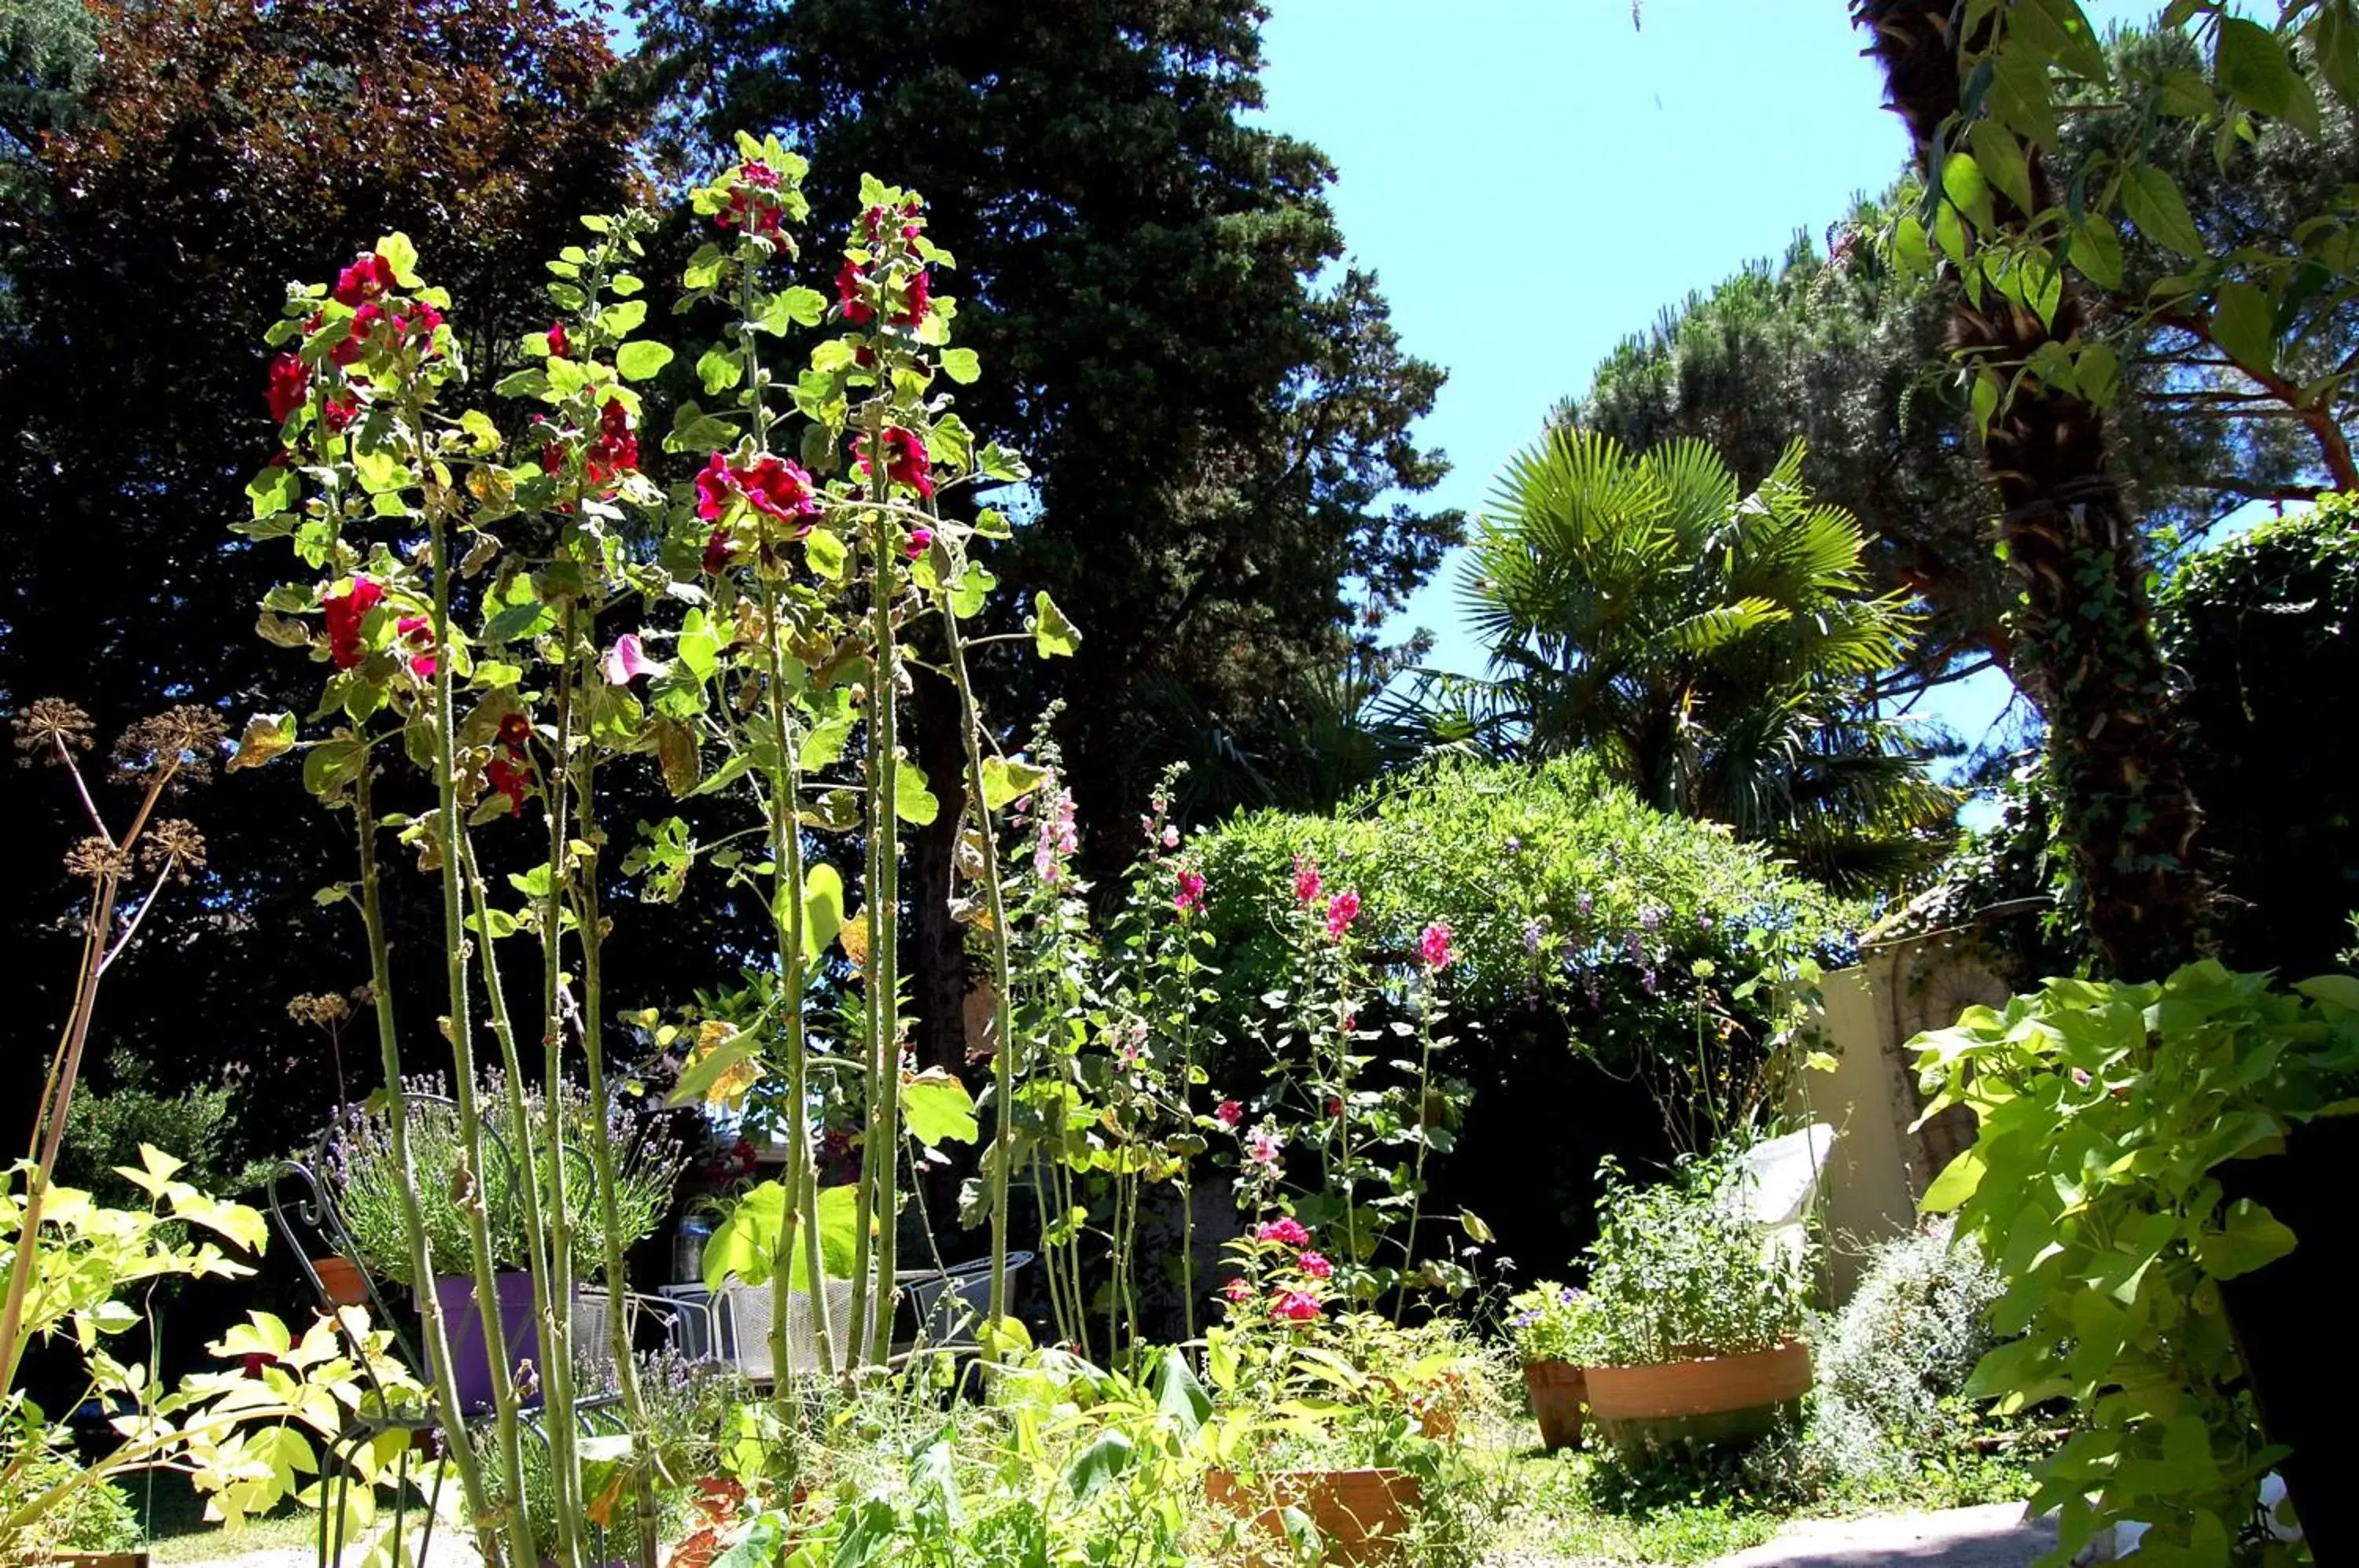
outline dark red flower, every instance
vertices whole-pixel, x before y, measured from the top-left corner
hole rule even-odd
[[[602,408],[599,434],[585,450],[585,474],[592,484],[605,484],[621,473],[637,469],[639,459],[638,444],[632,431],[629,414],[619,400],[609,398]]]
[[[904,551],[909,560],[914,561],[922,557],[930,547],[934,538],[933,531],[929,528],[921,526],[911,528]]]
[[[362,252],[353,264],[341,272],[332,296],[338,302],[355,308],[382,297],[395,287],[395,279],[390,264],[384,258],[371,252]]]
[[[921,438],[915,431],[897,426],[888,426],[882,434],[886,452],[886,474],[889,481],[912,487],[921,498],[931,499],[936,490],[930,476],[929,459]],[[861,452],[859,437],[853,441],[856,471],[864,478],[871,472],[868,458]]]
[[[709,575],[717,575],[726,569],[730,561],[732,551],[730,541],[725,528],[715,527],[708,539],[702,557],[702,571]]]
[[[394,317],[397,334],[404,338],[414,337],[429,345],[435,332],[444,321],[443,314],[438,308],[429,303],[419,302],[415,305],[410,315]]]
[[[271,362],[266,391],[266,403],[273,420],[282,424],[305,401],[310,387],[309,371],[296,353],[283,353]]]
[[[747,467],[731,467],[723,454],[715,452],[696,478],[699,519],[718,523],[725,517],[733,497],[742,496],[751,507],[779,521],[796,524],[798,538],[808,532],[818,507],[815,489],[809,474],[795,463],[765,453]]]
[[[696,476],[697,513],[701,520],[717,523],[723,517],[735,492],[726,457],[717,451],[711,455],[706,465]]]
[[[497,742],[511,750],[519,752],[531,738],[532,731],[531,722],[527,714],[519,711],[508,713],[502,717],[497,731]]]
[[[348,365],[356,361],[364,351],[367,339],[386,314],[379,305],[372,302],[360,305],[348,323],[348,335],[331,349],[329,358],[336,365]]]
[[[900,325],[914,326],[923,321],[929,310],[929,272],[921,268],[910,278],[906,287],[906,302],[903,310],[896,314],[893,320]]]
[[[552,324],[546,333],[546,342],[549,354],[554,357],[565,357],[571,354],[571,344],[564,323],[559,321]]]
[[[865,323],[873,319],[874,311],[864,297],[864,277],[859,267],[847,258],[837,275],[836,283],[839,293],[839,305],[845,320],[854,323]]]
[[[438,668],[438,660],[433,649],[430,623],[425,616],[401,616],[397,623],[397,634],[405,648],[409,651],[408,662],[413,674],[421,681],[434,677]]]
[[[323,406],[323,414],[327,429],[332,432],[340,432],[346,429],[360,413],[360,406],[357,394],[349,390],[339,397],[330,398]]]
[[[779,185],[779,175],[760,159],[751,159],[740,164],[740,178],[747,184],[767,190],[774,190]]]
[[[322,604],[332,660],[339,670],[349,670],[359,664],[366,655],[362,634],[366,612],[381,602],[385,594],[382,585],[365,577],[356,577],[351,589],[342,594],[323,597]]]
[[[528,768],[505,756],[492,759],[486,769],[486,780],[493,793],[506,796],[511,803],[511,816],[520,815],[523,802],[532,787],[532,774]]]

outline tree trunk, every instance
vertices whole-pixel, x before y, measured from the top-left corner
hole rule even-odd
[[[1993,418],[1984,440],[1984,462],[2003,501],[2000,533],[2027,598],[2015,621],[2018,658],[2043,688],[2062,835],[2075,857],[2087,927],[2104,969],[2125,979],[2158,979],[2199,953],[2209,895],[2188,856],[2201,817],[2183,778],[2180,727],[2154,645],[2139,534],[2124,492],[2109,467],[2103,411],[2026,376]],[[1872,51],[1886,71],[1890,105],[1906,122],[1922,164],[1960,103],[1959,63],[1950,0],[1854,0],[1854,20],[1873,35]],[[1952,338],[1968,363],[1991,362],[2008,375],[2045,342],[2071,340],[2083,319],[2074,278],[2069,273],[2050,324],[1987,289],[1980,309],[1959,293],[1952,301]],[[2035,148],[2031,167],[2034,212],[2051,204],[2045,172]],[[2027,215],[1996,196],[1998,224],[2019,230]]]

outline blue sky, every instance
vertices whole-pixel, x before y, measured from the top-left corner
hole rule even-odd
[[[1408,349],[1447,367],[1451,376],[1420,433],[1454,463],[1435,501],[1478,511],[1505,458],[1535,437],[1550,405],[1586,389],[1593,367],[1621,338],[1651,326],[1660,311],[1761,257],[1781,255],[1798,228],[1820,235],[1860,191],[1879,191],[1899,169],[1908,144],[1840,0],[1644,0],[1637,27],[1624,0],[1269,0],[1264,123],[1315,142],[1338,166],[1332,200],[1353,259],[1377,270]],[[1456,614],[1453,562],[1411,603],[1397,629],[1422,625],[1436,633],[1435,664],[1474,672],[1483,660]],[[1949,694],[1942,715],[1973,738],[2006,699],[2006,681]],[[2147,5],[2090,4],[2098,26],[2142,17]]]

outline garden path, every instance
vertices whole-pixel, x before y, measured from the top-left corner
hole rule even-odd
[[[1932,1512],[1874,1516],[1853,1519],[1794,1521],[1767,1544],[1716,1560],[1709,1568],[1868,1568],[1874,1564],[1911,1564],[1928,1568],[2025,1568],[2057,1542],[2054,1519],[2025,1521],[2021,1504],[2004,1503]]]

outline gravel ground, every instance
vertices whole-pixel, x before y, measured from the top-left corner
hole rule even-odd
[[[1711,1568],[1866,1568],[1875,1563],[1919,1564],[1928,1568],[2025,1568],[2056,1543],[2054,1520],[2024,1521],[2022,1505],[2008,1503],[1927,1513],[1877,1516],[1854,1519],[1795,1521],[1767,1544],[1716,1560]]]

